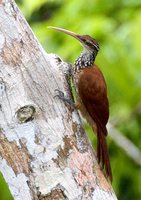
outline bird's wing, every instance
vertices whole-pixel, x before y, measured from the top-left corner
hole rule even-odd
[[[101,71],[94,65],[93,67],[84,69],[80,75],[78,83],[78,91],[81,99],[87,111],[96,124],[97,128],[97,136],[98,140],[97,145],[97,154],[98,162],[102,164],[102,168],[105,169],[106,174],[110,179],[112,182],[112,174],[109,157],[108,149],[107,145],[106,140],[107,131],[106,126],[109,116],[109,105],[107,95],[106,83]]]
[[[107,92],[105,80],[103,76],[101,71],[94,65],[93,67],[84,69],[79,79],[78,86],[78,91],[81,99],[88,112],[91,117],[95,122],[97,125],[98,126],[105,130],[105,127],[107,123],[109,116],[109,105],[107,96]]]

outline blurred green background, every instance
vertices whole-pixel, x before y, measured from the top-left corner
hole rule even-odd
[[[96,59],[96,62],[100,67],[103,72],[107,82],[110,105],[110,120],[116,129],[133,143],[141,151],[141,1],[139,0],[67,0],[19,0],[17,2],[23,13],[38,39],[48,53],[56,53],[65,61],[73,63],[81,51],[81,47],[77,41],[70,37],[62,33],[56,32],[46,27],[50,25],[64,28],[82,34],[88,34],[97,39],[100,43],[101,49]],[[113,171],[113,187],[118,199],[127,200],[141,200],[141,165],[128,156],[109,136],[108,142],[109,144],[110,158]],[[0,181],[0,200],[9,200],[8,193],[5,188],[5,184]],[[87,131],[93,143],[96,143],[90,128],[86,125]]]

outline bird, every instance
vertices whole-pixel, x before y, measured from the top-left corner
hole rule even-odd
[[[73,37],[78,40],[83,48],[83,50],[79,56],[76,60],[72,72],[72,78],[75,86],[76,94],[76,102],[75,104],[77,109],[79,109],[81,114],[85,118],[92,128],[97,137],[97,156],[98,162],[103,170],[105,174],[106,178],[112,182],[112,173],[109,156],[108,147],[106,140],[106,137],[108,134],[106,126],[109,118],[109,102],[107,94],[107,87],[105,79],[103,74],[99,67],[95,63],[95,59],[100,49],[99,44],[95,39],[88,35],[80,35],[68,30],[61,28],[50,26],[48,27],[57,31],[62,32]]]

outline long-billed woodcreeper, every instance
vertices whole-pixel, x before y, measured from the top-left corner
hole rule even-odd
[[[108,121],[109,115],[109,104],[107,96],[107,88],[106,83],[104,77],[102,73],[96,64],[94,64],[95,59],[99,50],[99,45],[97,41],[88,35],[80,35],[62,28],[52,27],[48,27],[53,29],[67,34],[74,37],[80,42],[84,49],[80,55],[76,60],[73,69],[72,76],[75,86],[77,95],[77,99],[76,106],[91,126],[94,132],[97,133],[97,155],[98,161],[102,166],[102,167],[106,173],[106,175],[112,182],[112,175],[109,157],[108,149],[106,141],[107,132],[106,125]]]

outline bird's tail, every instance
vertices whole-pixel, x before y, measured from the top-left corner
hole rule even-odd
[[[102,165],[102,167],[104,170],[106,174],[106,175],[110,180],[112,183],[112,174],[110,162],[108,148],[106,140],[107,131],[106,126],[104,129],[100,129],[102,128],[100,127],[101,128],[97,127],[97,153],[98,162]]]

